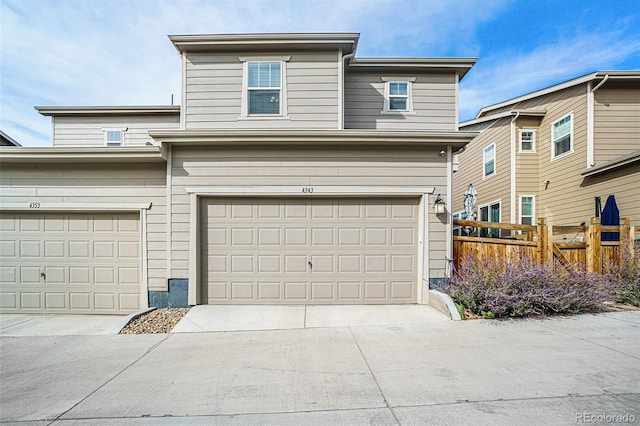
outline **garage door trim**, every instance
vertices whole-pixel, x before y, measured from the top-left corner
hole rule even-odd
[[[434,187],[361,187],[339,186],[334,187],[318,186],[284,186],[280,187],[268,186],[260,187],[190,187],[186,189],[190,196],[189,254],[188,305],[194,305],[201,304],[201,269],[200,216],[200,198],[223,197],[281,197],[324,198],[333,196],[374,197],[402,197],[406,196],[419,197],[418,210],[418,230],[419,240],[418,244],[417,293],[417,303],[423,303],[423,293],[422,288],[425,279],[424,275],[429,261],[428,219],[427,204],[428,196],[436,191]],[[312,188],[313,192],[306,192],[304,188]]]
[[[66,212],[73,213],[89,212],[92,213],[115,212],[139,212],[140,228],[140,263],[141,271],[140,294],[141,309],[146,309],[149,307],[148,286],[148,267],[147,244],[147,210],[151,208],[152,203],[51,203],[34,201],[27,203],[0,203],[0,211],[11,212],[55,212],[62,213]]]

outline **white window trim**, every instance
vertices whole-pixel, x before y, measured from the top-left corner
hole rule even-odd
[[[535,195],[529,194],[523,194],[519,196],[519,203],[518,201],[519,209],[519,224],[523,224],[522,220],[523,216],[523,212],[522,203],[523,198],[528,197],[532,199],[532,212],[531,216],[532,220],[532,226],[535,226],[535,219],[536,221],[535,215],[535,211],[536,199]]]
[[[536,153],[536,151],[537,131],[533,129],[528,129],[524,128],[519,130],[519,137],[518,141],[519,145],[519,153],[528,154]],[[532,149],[530,150],[524,150],[522,147],[522,133],[525,132],[531,132],[533,135],[532,145]]]
[[[290,61],[291,56],[262,56],[260,57],[240,57],[238,58],[243,64],[242,92],[241,99],[241,114],[238,120],[262,120],[285,119],[291,119],[288,115],[287,98],[287,83],[286,79],[287,73],[286,63]],[[250,115],[248,112],[248,62],[281,62],[280,99],[280,114],[268,114]]]
[[[124,127],[120,127],[118,128],[102,128],[104,135],[103,140],[104,138],[104,146],[112,146],[110,147],[125,146],[126,144],[125,139],[125,134],[128,129],[129,128]],[[110,145],[108,144],[107,135],[109,131],[117,131],[121,132],[121,141],[120,145]]]
[[[483,148],[482,155],[482,170],[483,180],[487,179],[496,175],[497,173],[497,160],[496,162],[497,154],[497,148],[495,142],[490,144]],[[492,173],[488,175],[485,173],[485,151],[491,147],[492,145],[493,147],[493,163],[494,167],[493,169],[493,173]]]
[[[564,157],[573,153],[574,143],[574,113],[573,111],[568,114],[564,115],[560,118],[551,123],[550,128],[550,151],[551,161]],[[570,117],[571,126],[570,127],[570,146],[569,150],[563,153],[556,156],[554,155],[555,151],[555,140],[553,139],[554,135],[554,128],[555,124],[562,120],[566,118],[566,117]]]
[[[413,108],[413,83],[416,81],[416,77],[381,77],[381,81],[385,82],[384,93],[384,107],[380,114],[407,115],[414,115],[416,114]],[[390,110],[390,83],[394,83],[392,82],[407,83],[407,110]]]

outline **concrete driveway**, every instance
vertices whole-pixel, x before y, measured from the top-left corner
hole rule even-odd
[[[25,422],[43,424],[296,424],[458,424],[571,424],[610,420],[633,419],[640,422],[640,311],[537,320],[503,321],[489,320],[303,328],[263,331],[180,333],[156,335],[123,335],[0,337],[0,422]]]

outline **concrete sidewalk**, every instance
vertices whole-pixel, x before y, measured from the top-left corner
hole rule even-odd
[[[0,337],[0,422],[29,422],[33,424],[243,424],[380,424],[531,425],[591,423],[603,416],[602,422],[640,420],[640,311],[535,320],[505,321],[488,320],[340,327],[323,327],[260,331],[88,336]]]
[[[324,327],[348,327],[380,325],[429,324],[450,321],[446,316],[431,307],[424,305],[304,305],[299,306],[241,305],[228,306],[222,305],[198,305],[193,307],[173,329],[173,333],[239,331],[277,330]]]
[[[68,335],[102,335],[117,334],[120,330],[127,322],[127,316],[117,315],[80,315],[48,314],[3,314],[0,315],[0,336],[45,336]]]

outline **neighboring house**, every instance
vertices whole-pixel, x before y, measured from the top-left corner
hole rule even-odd
[[[475,119],[460,124],[460,130],[481,132],[458,156],[459,168],[454,175],[454,217],[463,218],[463,195],[469,184],[473,184],[477,191],[478,220],[530,224],[543,217],[554,225],[578,225],[596,216],[596,197],[600,198],[602,207],[610,194],[614,194],[622,217],[628,217],[633,225],[640,226],[640,71],[607,71],[594,73],[481,109]]]
[[[457,130],[458,84],[476,60],[467,58],[355,58],[358,34],[326,33],[320,34],[263,34],[170,36],[182,60],[182,105],[146,107],[36,107],[41,114],[53,117],[53,148],[5,148],[0,150],[1,186],[0,310],[7,312],[75,312],[124,313],[150,306],[193,304],[348,304],[428,303],[428,283],[443,279],[451,252],[450,215],[435,213],[434,204],[439,194],[445,202],[451,199],[452,153],[461,149],[477,134]]]
[[[21,146],[20,144],[0,129],[0,146]]]

